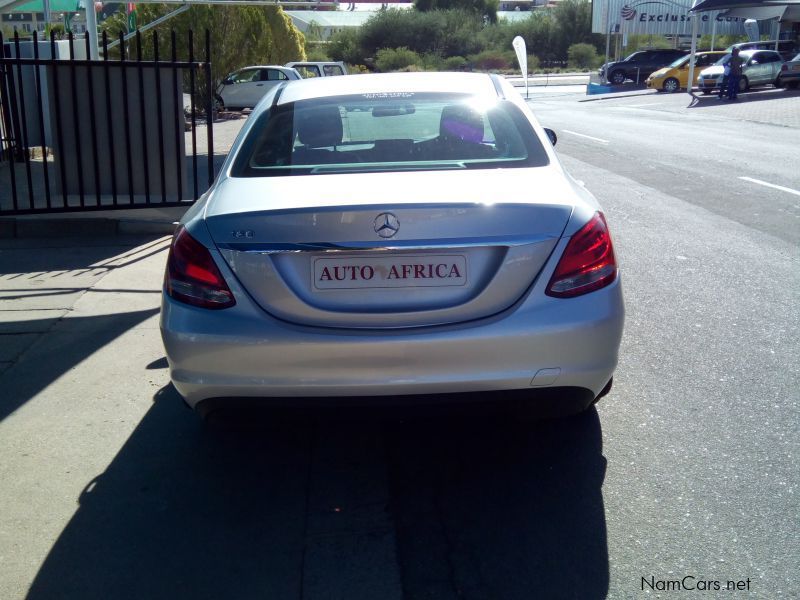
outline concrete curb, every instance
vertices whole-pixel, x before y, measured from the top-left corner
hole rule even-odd
[[[146,234],[171,235],[175,229],[175,222],[103,218],[59,218],[55,217],[17,218],[0,218],[0,239],[21,238],[35,238],[44,237],[51,238],[128,235]]]
[[[155,206],[135,209],[123,208],[112,210],[34,214],[0,217],[0,239],[51,237],[52,238],[127,235],[171,235],[175,229],[175,223],[179,221],[190,205],[185,206],[169,207]]]
[[[599,94],[579,100],[579,102],[586,102],[604,100],[619,98],[634,97],[638,96],[653,95],[657,93],[655,90],[650,90],[646,89],[644,90],[639,90],[628,92],[614,92],[607,94]]]

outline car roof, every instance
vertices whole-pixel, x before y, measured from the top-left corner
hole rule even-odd
[[[339,61],[294,61],[286,64],[287,67],[303,66],[308,65],[342,65],[343,63]]]
[[[740,56],[752,57],[753,55],[758,54],[768,53],[775,54],[780,54],[774,50],[760,49],[749,49],[740,51]]]
[[[323,77],[293,81],[287,84],[280,96],[278,103],[283,104],[309,99],[345,95],[374,94],[394,94],[401,100],[404,94],[419,93],[449,93],[498,97],[498,92],[490,75],[475,73],[422,72],[416,73],[365,74],[343,77]]]
[[[242,67],[233,72],[243,71],[247,69],[264,68],[278,69],[284,71],[292,71],[295,69],[280,65],[247,65],[249,66]]]

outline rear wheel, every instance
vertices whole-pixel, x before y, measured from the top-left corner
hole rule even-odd
[[[610,73],[609,78],[609,82],[615,85],[619,85],[623,84],[626,78],[624,71],[617,70]]]
[[[743,76],[739,81],[738,88],[739,93],[746,92],[749,87],[749,82],[747,78],[748,77]]]
[[[669,78],[664,81],[663,88],[665,92],[669,93],[673,93],[679,91],[680,85],[676,78]]]

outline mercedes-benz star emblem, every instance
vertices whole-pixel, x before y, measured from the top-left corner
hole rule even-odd
[[[400,226],[399,221],[395,215],[388,212],[378,214],[374,221],[374,230],[381,238],[392,238],[398,231]]]

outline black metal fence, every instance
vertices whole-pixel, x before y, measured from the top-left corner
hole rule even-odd
[[[172,31],[168,58],[163,58],[157,33],[153,33],[147,48],[153,59],[143,60],[143,37],[138,31],[129,48],[121,33],[112,59],[107,35],[102,34],[102,60],[90,60],[89,38],[77,42],[70,33],[68,40],[38,39],[35,31],[31,40],[21,40],[16,32],[12,41],[0,40],[0,215],[187,205],[198,197],[214,180],[210,35],[205,33],[203,61],[195,58],[193,33],[188,32],[186,59],[179,61],[176,34]]]

